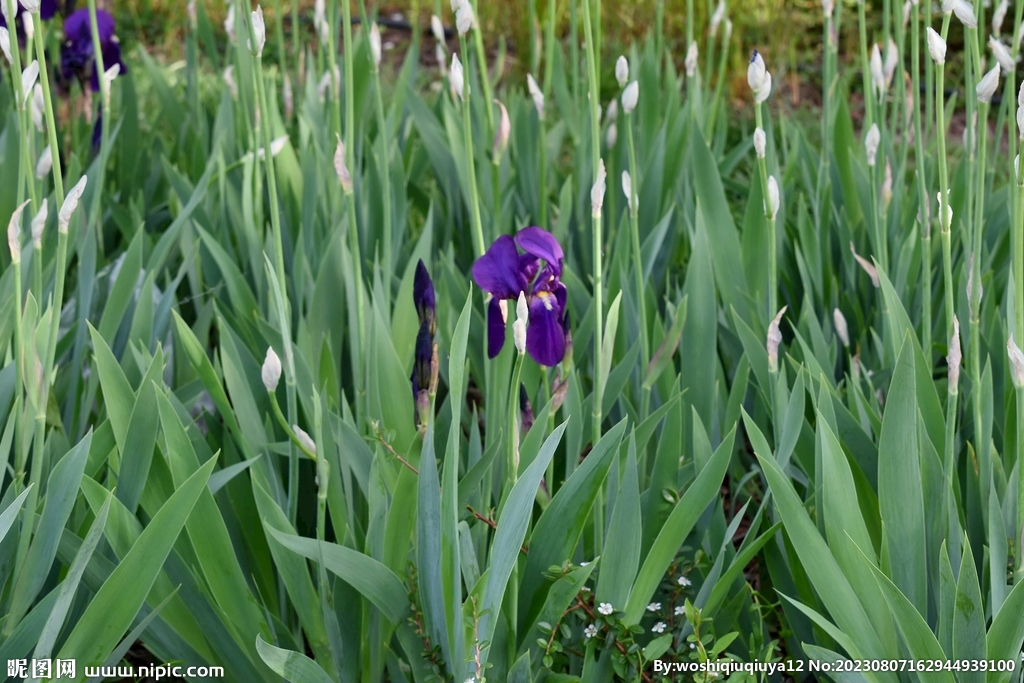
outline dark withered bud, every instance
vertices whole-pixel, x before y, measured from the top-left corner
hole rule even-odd
[[[429,332],[432,338],[436,331],[436,299],[433,284],[429,273],[422,260],[419,260],[415,271],[413,287],[413,294],[414,302],[421,325],[425,322],[429,324]]]
[[[535,420],[534,412],[525,387],[521,382],[519,392],[520,417],[522,426],[522,433],[524,434],[528,432],[532,426]]]
[[[552,398],[551,413],[554,414],[563,404],[566,398],[569,385],[569,379],[567,371],[563,377],[561,369],[559,375],[553,382],[552,391]]]
[[[565,336],[566,344],[565,354],[563,360],[563,365],[567,370],[572,367],[573,355],[573,345],[570,314],[566,308],[563,315],[562,325]]]

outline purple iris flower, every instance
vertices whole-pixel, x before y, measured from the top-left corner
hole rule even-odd
[[[64,78],[68,80],[75,76],[83,83],[88,77],[92,91],[99,92],[99,75],[94,66],[94,54],[89,13],[88,9],[81,9],[74,12],[65,19],[64,25],[65,41],[61,53],[61,67]],[[120,73],[128,73],[127,65],[122,61],[120,44],[115,34],[115,22],[112,16],[104,10],[97,10],[97,26],[100,40],[104,69],[109,69],[116,64],[120,65]]]
[[[420,325],[415,346],[413,369],[411,379],[414,400],[419,398],[422,391],[425,395],[432,390],[435,380],[433,364],[434,348],[434,337],[436,330],[436,305],[434,288],[429,273],[421,259],[415,271],[413,287],[413,298],[419,319]]]
[[[556,366],[564,359],[567,344],[566,319],[566,290],[560,279],[562,272],[563,250],[553,235],[539,227],[528,227],[519,231],[514,238],[506,235],[500,236],[472,267],[473,278],[480,287],[492,295],[488,308],[488,353],[490,358],[496,357],[504,345],[507,310],[522,293],[526,296],[529,308],[526,348],[531,357],[538,363],[545,366]]]
[[[57,0],[41,0],[39,13],[42,20],[49,20],[58,12],[58,5]],[[19,1],[17,4],[17,18],[16,23],[19,36],[22,36],[23,25],[21,19],[22,14],[28,13]],[[7,0],[1,0],[4,12],[0,12],[0,27],[8,28],[6,17],[7,11]]]

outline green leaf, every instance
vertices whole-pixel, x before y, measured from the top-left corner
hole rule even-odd
[[[688,299],[685,295],[676,310],[672,325],[658,349],[653,356],[645,371],[643,385],[644,389],[650,389],[664,372],[671,364],[679,345],[686,319]]]
[[[965,543],[958,578],[953,621],[953,658],[959,660],[984,660],[987,655],[985,610],[979,580],[969,539],[965,538]],[[979,671],[961,671],[957,679],[962,683],[983,683],[986,677],[985,672]]]
[[[608,550],[601,560],[601,571],[598,576],[596,599],[600,602],[608,602],[614,605],[624,605],[638,570],[642,529],[640,503],[639,476],[636,455],[635,432],[631,434],[624,473],[612,513],[605,546]]]
[[[149,382],[141,387],[133,410],[121,455],[121,462],[118,474],[116,493],[118,498],[131,513],[135,513],[148,477],[159,426],[158,413],[156,406],[156,384]]]
[[[34,484],[30,484],[13,502],[0,514],[0,542],[3,541],[7,533],[13,524],[30,490],[33,488]]]
[[[297,683],[333,683],[331,678],[315,661],[298,652],[279,648],[267,643],[260,635],[256,637],[256,647],[262,660],[276,673],[288,680]]]
[[[1017,660],[1017,666],[1022,665],[1019,658],[1024,644],[1024,619],[1019,618],[1024,611],[1024,581],[1020,581],[1012,589],[998,612],[993,619],[987,635],[988,658],[996,660]],[[988,683],[1005,683],[1011,679],[1011,672],[1000,672],[990,671],[988,675]]]

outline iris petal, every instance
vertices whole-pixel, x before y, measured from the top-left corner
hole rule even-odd
[[[91,28],[89,10],[85,8],[74,11],[64,20],[64,28],[65,40],[71,42],[87,41],[91,42]],[[113,38],[115,30],[115,19],[107,12],[98,8],[96,13],[98,30],[101,43],[107,43]],[[109,64],[104,65],[109,68]]]
[[[504,234],[496,240],[484,255],[477,259],[472,268],[472,276],[477,285],[497,298],[508,299],[517,297],[520,292],[525,290],[527,283],[519,267],[519,257],[513,239]]]
[[[515,244],[522,250],[535,257],[543,260],[550,264],[558,276],[561,274],[561,264],[564,257],[563,250],[553,235],[540,227],[532,226],[521,229],[515,236]]]
[[[497,298],[492,298],[488,306],[487,318],[488,336],[488,356],[492,359],[498,356],[502,349],[505,339],[506,334],[505,329],[506,324],[501,312],[501,307]]]
[[[420,321],[430,321],[433,328],[436,303],[436,298],[433,284],[428,271],[422,260],[419,260],[415,271],[413,287],[413,299]]]
[[[565,355],[566,347],[565,333],[562,326],[561,307],[556,297],[546,292],[532,298],[529,313],[529,325],[527,329],[527,351],[538,364],[551,367],[559,364]]]

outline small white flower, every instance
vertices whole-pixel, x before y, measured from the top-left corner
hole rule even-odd
[[[237,85],[233,77],[234,65],[229,65],[224,70],[222,78],[230,93],[233,99],[237,99],[238,95],[238,90]]]
[[[958,381],[961,367],[962,355],[958,318],[954,315],[953,320],[953,331],[950,339],[947,356],[949,393],[953,394],[957,394]]]
[[[344,193],[347,195],[351,193],[353,189],[353,185],[348,167],[347,166],[345,156],[345,147],[343,142],[339,135],[337,139],[336,151],[334,157],[334,165],[336,173]]]
[[[624,88],[628,82],[629,74],[629,66],[627,58],[621,54],[616,61],[615,72],[615,76],[620,88]]]
[[[610,149],[614,148],[617,141],[617,126],[614,122],[608,125],[606,132],[605,140],[606,142],[606,146]]]
[[[613,606],[609,603],[602,602],[598,608],[598,612],[606,616],[611,615],[614,611]]]
[[[780,328],[781,319],[788,307],[784,305],[778,312],[769,324],[766,340],[766,347],[768,355],[769,371],[774,374],[778,369],[778,352],[782,339]]]
[[[944,64],[946,49],[946,42],[932,27],[927,27],[926,31],[928,50],[934,62],[939,65]]]
[[[584,634],[586,639],[590,639],[596,636],[598,632],[598,628],[593,624],[589,624],[584,630]]]
[[[22,86],[23,90],[22,94],[23,98],[19,108],[24,110],[35,85],[35,82],[39,74],[39,65],[37,60],[33,60],[29,66],[25,68],[22,74]]]
[[[724,0],[719,0],[715,10],[710,19],[710,31],[712,35],[716,33],[719,26],[725,17],[726,8]]]
[[[34,39],[34,21],[31,14],[27,12],[22,14],[22,19],[23,27],[26,39],[29,43]]]
[[[767,195],[766,212],[770,220],[774,222],[778,212],[780,204],[780,200],[778,184],[775,176],[769,176],[767,189],[768,191]]]
[[[52,154],[51,149],[48,145],[40,155],[35,168],[35,175],[37,179],[42,179],[50,173],[52,169]]]
[[[876,96],[881,97],[885,91],[885,82],[884,69],[880,49],[876,42],[872,47],[869,60],[869,68],[873,86]]]
[[[455,94],[460,100],[464,99],[464,74],[463,67],[457,55],[453,53],[449,77],[450,84]]]
[[[760,88],[755,93],[754,99],[755,103],[762,103],[767,100],[770,95],[772,88],[772,76],[770,72],[766,72],[765,77]]]
[[[994,36],[989,37],[988,45],[994,57],[999,64],[1001,68],[1009,74],[1013,73],[1015,69],[1015,63],[1009,49],[999,40]]]
[[[529,318],[529,311],[524,292],[520,291],[519,298],[517,304],[517,319],[513,323],[513,336],[515,347],[520,355],[524,354],[526,350],[526,346],[527,330]]]
[[[255,40],[255,47],[250,42],[249,48],[254,56],[261,56],[266,40],[266,28],[262,8],[261,6],[257,6],[257,10],[251,13],[252,28],[253,36]]]
[[[16,208],[11,217],[9,222],[7,235],[10,254],[13,263],[20,263],[21,259],[21,249],[20,240],[21,230],[20,223],[22,214],[24,209],[28,204],[30,200],[27,200]]]
[[[634,195],[632,185],[632,181],[628,171],[623,171],[621,178],[622,188],[632,215],[636,215],[638,207],[638,196]]]
[[[692,582],[685,576],[680,576],[677,580],[678,585],[684,587],[688,587],[692,585]]]
[[[652,602],[647,606],[647,610],[651,612],[657,612],[661,610],[662,605],[658,602]]]
[[[639,86],[638,81],[634,80],[627,85],[622,94],[622,105],[624,113],[629,114],[634,110],[638,103],[639,91]]]
[[[369,42],[374,69],[379,68],[382,56],[382,47],[380,30],[376,22],[373,22],[371,26],[369,37]]]
[[[757,157],[760,158],[765,158],[766,148],[766,136],[765,132],[762,128],[758,127],[754,130],[753,139],[753,143]]]
[[[267,391],[272,393],[276,391],[282,372],[282,367],[281,360],[272,347],[268,347],[266,355],[261,371],[261,377],[264,385]]]
[[[877,124],[873,123],[865,137],[865,146],[868,165],[872,167],[876,164],[877,153],[880,145],[880,130]]]
[[[1000,72],[1000,66],[997,62],[984,76],[978,83],[976,87],[976,93],[979,101],[983,103],[989,103],[997,88]]]
[[[1000,0],[992,15],[992,24],[991,24],[993,33],[998,36],[1000,34],[1003,23],[1009,7],[1009,0]]]
[[[437,15],[432,15],[430,22],[432,34],[438,43],[445,43],[445,33],[442,21]]]
[[[305,449],[314,455],[316,455],[317,451],[316,445],[314,441],[307,432],[306,432],[297,425],[291,425],[299,441]]]
[[[87,185],[87,176],[83,175],[76,185],[69,191],[59,212],[58,217],[58,228],[59,232],[66,234],[70,225],[70,221],[75,211]]]
[[[897,68],[899,65],[899,55],[898,48],[895,42],[890,38],[887,44],[883,69],[886,89],[892,82]]]
[[[659,621],[652,626],[652,632],[657,633],[663,633],[666,628],[666,623]]]
[[[674,615],[677,616],[681,616],[685,614],[685,607],[681,605],[674,607]]]
[[[968,28],[976,28],[978,24],[974,9],[972,4],[966,0],[953,0],[949,3],[948,0],[943,3],[944,12],[947,4],[950,4],[952,11],[964,26]]]
[[[755,93],[759,91],[765,81],[767,74],[765,63],[762,57],[757,50],[754,50],[749,63],[747,75],[749,88]]]
[[[527,73],[527,84],[528,92],[533,101],[539,119],[544,121],[545,105],[545,100],[544,95],[533,76],[534,75]]]
[[[835,308],[833,312],[833,321],[836,333],[844,347],[849,347],[850,343],[847,321],[839,308]]]
[[[456,26],[459,34],[464,35],[473,28],[475,21],[475,16],[473,8],[469,0],[464,0],[456,12]]]
[[[229,5],[225,20],[224,21],[224,27],[230,43],[235,43],[235,7],[233,3]]]
[[[7,29],[3,27],[0,27],[0,51],[2,51],[9,64],[13,64],[13,60],[11,50],[10,35]]]
[[[42,238],[48,216],[48,202],[43,201],[39,210],[33,218],[31,222],[31,236],[33,245],[37,249],[41,248],[42,244]]]
[[[698,60],[698,47],[696,41],[692,41],[689,46],[685,60],[685,70],[688,78],[692,78],[697,74]]]
[[[1024,355],[1014,341],[1011,333],[1007,343],[1007,350],[1011,365],[1011,376],[1015,387],[1019,389],[1024,387]]]
[[[606,178],[606,172],[604,162],[602,158],[599,162],[599,166],[596,174],[596,178],[591,190],[592,215],[596,218],[601,216],[606,186],[605,184]]]

